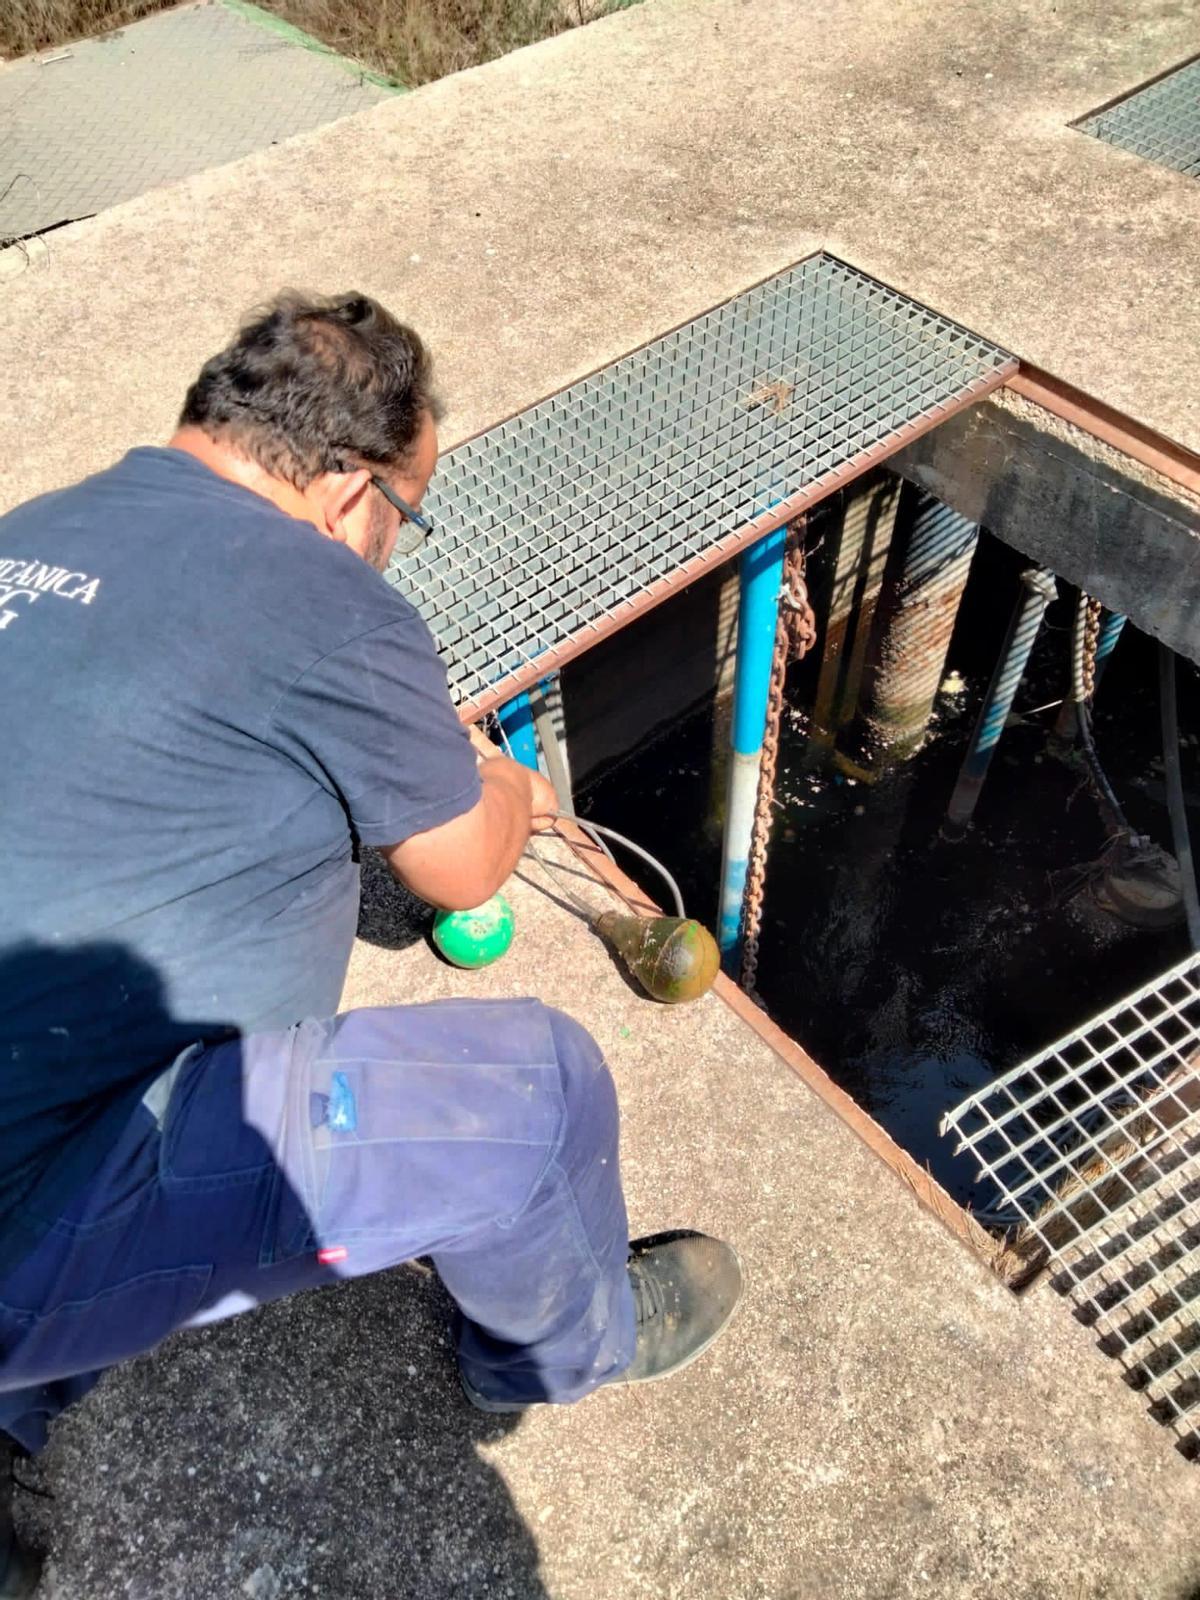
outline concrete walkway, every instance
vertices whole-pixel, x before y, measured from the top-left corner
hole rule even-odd
[[[1200,1584],[1200,1480],[1053,1296],[1016,1301],[914,1203],[902,1186],[716,998],[673,1011],[639,998],[581,923],[537,890],[541,868],[511,886],[520,934],[505,962],[479,975],[455,973],[432,957],[404,900],[375,869],[345,1003],[376,1004],[456,993],[535,993],[581,1018],[604,1046],[624,1107],[624,1175],[634,1231],[693,1224],[734,1240],[745,1260],[749,1289],[735,1325],[705,1360],[671,1382],[499,1421],[470,1412],[457,1388],[446,1341],[446,1303],[437,1285],[417,1269],[278,1305],[202,1334],[180,1336],[155,1355],[115,1374],[56,1431],[44,1472],[57,1498],[27,1507],[54,1549],[50,1600],[204,1600],[321,1595],[333,1600],[711,1600],[1188,1600]]]
[[[533,993],[575,1011],[607,1049],[626,1107],[626,1184],[637,1229],[688,1223],[729,1236],[744,1254],[752,1288],[733,1332],[678,1381],[496,1426],[462,1406],[449,1364],[440,1291],[416,1270],[274,1308],[172,1345],[110,1379],[57,1433],[45,1470],[57,1498],[24,1508],[51,1541],[55,1600],[221,1600],[319,1594],[343,1600],[508,1596],[515,1600],[708,1600],[1189,1600],[1200,1585],[1200,1475],[1178,1458],[1080,1328],[1047,1295],[1016,1302],[913,1204],[901,1186],[718,1000],[669,1013],[639,1000],[576,921],[529,886],[515,886],[522,939],[501,967],[467,980],[440,967],[376,880],[345,1003],[382,1003],[450,992]],[[15,404],[0,422],[0,503],[12,503],[168,432],[188,380],[243,309],[283,283],[371,289],[411,316],[433,340],[460,437],[822,245],[1182,442],[1200,441],[1200,305],[1193,291],[1200,187],[1069,129],[1068,121],[1193,51],[1190,17],[1172,0],[944,5],[932,0],[648,0],[643,6],[56,233],[0,290],[0,351]]]
[[[1194,291],[1200,184],[1071,129],[1072,120],[1195,52],[1194,17],[1176,0],[974,0],[955,6],[931,0],[649,0],[622,13],[139,200],[51,236],[26,272],[0,282],[0,355],[15,403],[0,425],[0,506],[111,460],[132,441],[162,437],[196,368],[245,310],[281,284],[372,290],[416,320],[433,342],[452,409],[448,438],[480,428],[822,246],[1185,445],[1200,446],[1200,299]]]

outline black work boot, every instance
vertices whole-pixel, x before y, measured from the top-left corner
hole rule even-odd
[[[631,1365],[605,1382],[614,1385],[648,1382],[664,1378],[687,1367],[707,1350],[729,1323],[742,1293],[742,1272],[736,1252],[728,1245],[696,1231],[675,1230],[631,1242],[627,1269],[636,1309],[636,1350]],[[482,1395],[460,1374],[466,1396],[477,1409],[491,1413],[519,1412],[541,1402],[493,1401]]]
[[[676,1230],[632,1242],[627,1270],[635,1300],[637,1323],[636,1353],[630,1367],[610,1381],[625,1384],[654,1381],[684,1369],[703,1354],[727,1327],[743,1291],[740,1260],[731,1246],[696,1231]]]
[[[0,1431],[0,1600],[24,1600],[35,1593],[40,1577],[42,1560],[19,1542],[15,1533],[12,1516],[13,1476],[13,1461],[24,1452],[8,1436]]]

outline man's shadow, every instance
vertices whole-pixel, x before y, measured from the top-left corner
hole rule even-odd
[[[62,1418],[36,1468],[55,1498],[20,1507],[23,1527],[42,1536],[53,1560],[46,1600],[234,1600],[318,1593],[336,1600],[442,1600],[507,1595],[513,1600],[549,1600],[539,1574],[538,1550],[502,1479],[479,1453],[520,1423],[517,1417],[486,1417],[469,1409],[454,1374],[446,1297],[435,1277],[409,1267],[279,1301],[234,1320],[173,1337],[156,1352],[114,1370],[86,1400]]]
[[[320,1593],[335,1600],[427,1600],[506,1594],[513,1600],[545,1600],[537,1549],[501,1478],[478,1452],[518,1426],[520,1417],[488,1417],[470,1408],[458,1384],[451,1339],[451,1303],[431,1269],[415,1264],[273,1302],[229,1321],[174,1335],[156,1350],[115,1368],[54,1426],[46,1451],[20,1468],[20,1478],[52,1499],[16,1491],[17,1526],[51,1558],[38,1600],[232,1600],[245,1594],[256,1600]],[[154,1007],[166,1036],[209,1039],[229,1033],[222,1025],[171,1020],[154,969],[118,945],[22,947],[0,959],[0,1045],[12,1045],[20,1025],[19,985],[37,981],[36,1021],[62,1015],[73,1035],[93,974]],[[256,1297],[252,1273],[243,1288]]]
[[[390,950],[403,950],[427,937],[433,923],[433,909],[401,885],[385,862],[374,849],[364,849],[360,862],[360,903],[357,937],[373,945]]]

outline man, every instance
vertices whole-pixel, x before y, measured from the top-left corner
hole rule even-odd
[[[112,469],[0,518],[0,798],[5,852],[0,934],[0,1451],[40,1449],[50,1420],[115,1362],[150,1348],[175,1329],[215,1320],[291,1292],[430,1254],[459,1309],[457,1356],[467,1398],[487,1411],[577,1400],[606,1382],[659,1378],[695,1359],[725,1326],[741,1290],[737,1258],[727,1246],[688,1232],[630,1244],[618,1175],[615,1091],[595,1044],[575,1022],[530,1000],[403,1006],[335,1015],[356,923],[359,848],[379,849],[400,881],[435,906],[464,909],[487,899],[507,879],[554,794],[539,776],[504,758],[478,763],[453,709],[431,637],[412,607],[380,577],[399,538],[425,526],[419,509],[437,459],[436,405],[423,343],[368,297],[281,297],[202,368],[168,448],[135,449]],[[0,1505],[0,1597],[32,1593],[38,1564],[14,1539],[5,1470]]]

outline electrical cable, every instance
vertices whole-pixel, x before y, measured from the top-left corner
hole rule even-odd
[[[579,896],[564,880],[565,870],[562,865],[534,848],[531,841],[526,847],[525,854],[540,865],[554,880],[558,888],[585,918],[589,925],[595,922],[599,914],[597,908]],[[562,838],[560,834],[554,833],[552,836]]]
[[[589,836],[610,862],[615,863],[615,859],[605,840],[609,838],[640,858],[656,870],[670,891],[677,914],[681,919],[687,919],[681,892],[675,879],[664,865],[642,846],[615,830],[590,821],[572,812],[559,810],[555,815],[556,819],[571,821]],[[498,717],[496,724],[507,753],[513,759],[511,743]],[[544,868],[556,865],[539,853],[530,851],[533,856]],[[593,915],[584,902],[565,890],[577,906]]]
[[[575,822],[577,826],[584,830],[607,859],[615,865],[615,857],[602,835],[608,830],[603,829],[598,825],[585,820],[570,812],[562,811],[555,813],[557,817]]]
[[[630,851],[656,870],[669,890],[675,905],[676,915],[682,919],[687,919],[681,892],[675,879],[664,865],[646,849],[624,835],[611,828],[595,823],[572,813],[559,811],[556,818],[573,822],[589,835],[602,835]],[[596,837],[595,841],[612,860],[612,852],[605,849],[602,839]]]
[[[1167,645],[1159,642],[1159,674],[1163,753],[1169,811],[1174,851],[1179,868],[1190,943],[1193,951],[1200,951],[1200,907],[1186,811],[1181,768],[1177,710],[1175,654]]]

